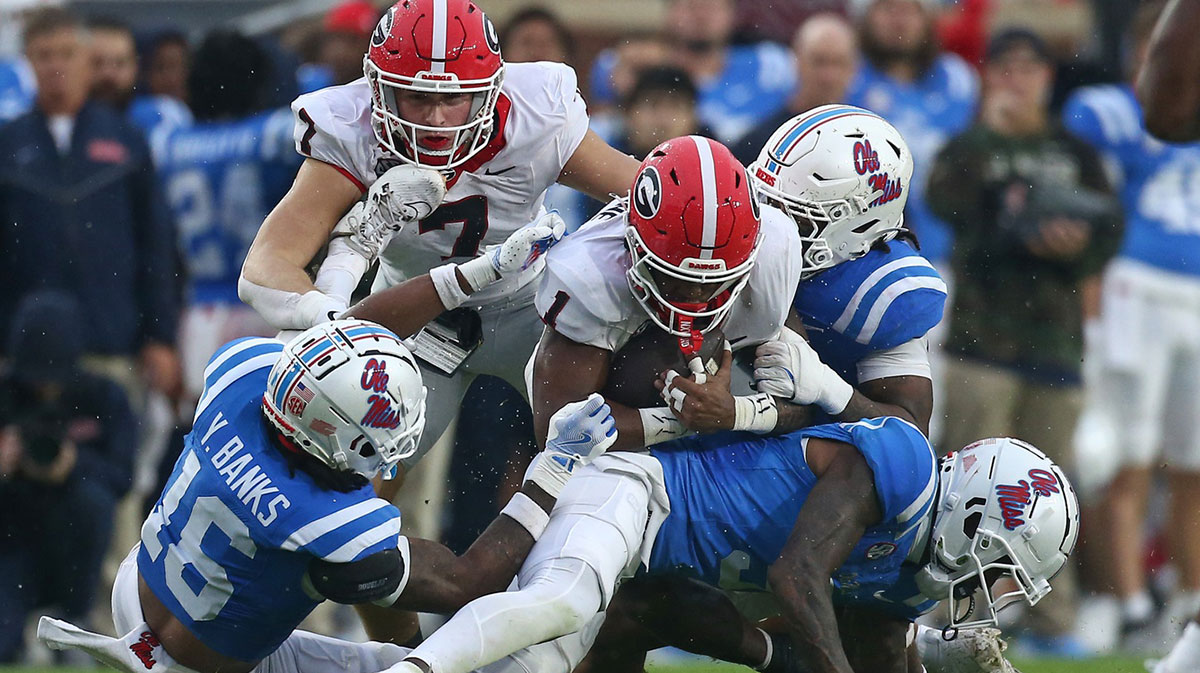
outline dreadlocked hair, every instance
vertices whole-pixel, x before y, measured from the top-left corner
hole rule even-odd
[[[345,493],[353,492],[369,484],[369,480],[362,475],[351,470],[335,470],[316,457],[301,448],[293,441],[281,433],[268,419],[264,408],[261,419],[274,447],[284,456],[293,477],[298,470],[311,477],[318,486],[324,489]]]

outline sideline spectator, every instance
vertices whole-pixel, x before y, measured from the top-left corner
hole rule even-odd
[[[914,174],[906,210],[906,224],[919,238],[922,254],[936,265],[944,278],[950,279],[944,268],[951,252],[952,236],[945,223],[936,218],[925,203],[925,183],[929,168],[939,149],[951,137],[965,130],[974,120],[978,97],[978,81],[974,70],[958,56],[939,52],[934,30],[935,0],[869,0],[860,18],[860,43],[864,58],[846,102],[872,111],[884,117],[902,133],[914,155]]]
[[[174,229],[156,184],[148,149],[140,132],[104,103],[87,100],[91,84],[91,56],[83,23],[72,13],[55,7],[31,15],[26,24],[25,51],[36,75],[38,92],[34,110],[0,128],[0,222],[0,245],[4,258],[0,278],[0,333],[9,331],[18,300],[33,289],[58,288],[74,295],[84,310],[86,366],[104,370],[136,391],[138,368],[151,386],[169,396],[179,388],[179,364],[174,348],[176,314]]]
[[[66,619],[87,621],[100,581],[100,568],[111,537],[116,502],[129,490],[132,478],[136,425],[124,393],[115,382],[85,373],[78,367],[86,328],[74,298],[64,293],[51,291],[27,295],[17,310],[7,341],[10,366],[0,376],[0,577],[0,663],[16,664],[22,650],[26,617],[38,607],[55,606]]]
[[[794,89],[795,73],[791,55],[785,47],[769,42],[740,45],[730,44],[735,22],[735,0],[669,0],[661,35],[666,47],[664,64],[674,65],[688,72],[698,91],[698,114],[701,122],[714,130],[715,139],[731,145],[758,123],[783,107]],[[609,50],[598,55],[591,77],[591,104],[610,105],[617,101],[618,83],[614,79],[619,51]]]
[[[500,36],[500,41],[505,61],[511,63],[545,61],[559,62],[571,64],[573,60],[572,37],[566,26],[559,17],[542,7],[528,7],[511,16]]]
[[[345,84],[363,77],[363,54],[367,47],[371,33],[380,19],[381,11],[365,0],[347,0],[330,9],[324,18],[321,33],[318,38],[316,62],[303,65],[297,72],[297,80],[301,94],[330,86]]]
[[[846,15],[848,0],[739,0],[737,7],[739,29],[747,33],[782,43],[786,43],[795,36],[795,31],[804,23],[819,14],[832,14],[842,16]]]
[[[1175,638],[1184,622],[1200,608],[1200,419],[1200,231],[1194,222],[1200,203],[1200,144],[1167,145],[1149,136],[1131,83],[1079,88],[1063,108],[1064,124],[1082,140],[1096,148],[1116,170],[1127,225],[1120,252],[1105,274],[1095,344],[1089,348],[1098,365],[1086,418],[1104,424],[1100,434],[1118,470],[1103,499],[1108,536],[1127,543],[1104,546],[1121,613],[1127,648],[1138,650]],[[1172,561],[1179,572],[1179,590],[1169,599],[1158,627],[1153,625],[1154,603],[1147,588],[1142,543],[1153,468],[1165,462],[1170,496],[1165,529]],[[1131,80],[1141,67],[1161,2],[1142,4],[1129,28],[1128,41],[1132,48],[1127,73]]]
[[[812,16],[796,31],[792,45],[798,76],[798,85],[786,107],[751,130],[736,147],[735,155],[744,165],[753,162],[772,134],[782,125],[794,116],[818,106],[843,102],[858,67],[858,49],[856,35],[852,26],[841,15],[826,13]]]
[[[242,262],[262,220],[289,189],[302,159],[294,150],[293,118],[289,109],[263,110],[272,76],[269,58],[255,41],[235,32],[220,31],[209,34],[198,48],[189,83],[197,124],[170,133],[154,144],[156,163],[170,209],[179,225],[179,247],[186,263],[188,283],[187,298],[180,329],[180,350],[183,363],[185,388],[189,399],[197,399],[203,385],[203,371],[208,358],[221,345],[238,337],[275,335],[257,313],[237,297],[237,282]]]
[[[187,83],[191,66],[191,48],[186,36],[177,30],[167,29],[153,34],[141,48],[142,77],[147,93],[154,96],[165,96],[187,105],[188,101]]]
[[[1080,404],[1080,361],[1082,356],[1083,286],[1101,271],[1118,242],[1119,220],[1097,154],[1050,119],[1048,107],[1055,72],[1044,43],[1030,31],[1014,30],[998,34],[989,45],[984,73],[985,90],[980,121],[945,146],[932,169],[929,186],[930,206],[955,228],[956,246],[953,268],[959,278],[957,297],[950,314],[945,387],[945,446],[964,446],[984,436],[1014,436],[1030,441],[1066,467]],[[1030,611],[1032,635],[1024,641],[1031,652],[1066,657],[1086,656],[1086,649],[1072,636],[1076,608],[1074,572],[1063,572],[1055,581],[1055,600],[1040,603]]]
[[[140,128],[148,139],[159,129],[173,129],[192,123],[192,114],[182,102],[165,96],[135,95],[138,70],[138,58],[134,36],[128,24],[112,19],[98,19],[89,23],[93,68],[92,98],[105,102],[126,115],[132,123]]]

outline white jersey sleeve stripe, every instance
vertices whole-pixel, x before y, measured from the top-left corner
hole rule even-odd
[[[315,520],[299,528],[288,537],[280,547],[287,551],[294,551],[353,520],[370,514],[388,505],[385,500],[378,498],[372,498]]]
[[[702,190],[703,225],[701,243],[702,250],[699,256],[704,259],[711,259],[715,245],[717,222],[717,211],[714,161],[710,145],[706,139],[696,136],[690,136],[696,146],[699,155]]]
[[[362,533],[323,557],[327,562],[342,563],[352,561],[363,551],[393,536],[398,536],[400,529],[400,518],[396,516],[381,524]]]
[[[931,289],[938,290],[944,294],[948,292],[944,281],[940,277],[924,276],[911,276],[899,280],[887,287],[876,300],[872,306],[856,340],[859,344],[869,344],[891,304],[901,295],[908,292],[921,289]]]
[[[259,369],[272,368],[279,358],[279,352],[276,351],[254,357],[233,367],[223,375],[212,385],[206,388],[203,396],[196,408],[194,418],[198,418],[199,416],[213,400],[218,395],[226,388],[239,379]]]
[[[924,257],[914,256],[909,256],[890,262],[877,269],[864,280],[858,287],[840,316],[834,324],[833,329],[839,333],[843,333],[856,314],[864,298],[882,278],[896,270],[913,267],[926,267],[932,269],[932,265]]]
[[[432,73],[444,73],[445,69],[447,26],[447,11],[446,0],[435,0],[433,4],[432,39],[432,52],[431,57]]]
[[[244,340],[228,348],[222,352],[207,365],[203,373],[204,380],[206,380],[227,361],[238,354],[251,348],[271,342],[275,340],[264,337],[259,339],[250,339]]]

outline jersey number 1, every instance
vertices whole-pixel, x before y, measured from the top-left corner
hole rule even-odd
[[[213,620],[232,596],[233,587],[224,569],[201,549],[201,543],[211,527],[216,526],[229,540],[230,548],[252,559],[258,549],[250,538],[248,527],[219,498],[211,496],[197,497],[178,541],[164,547],[159,536],[177,510],[201,467],[195,452],[189,450],[179,475],[164,494],[162,502],[148,517],[142,528],[142,544],[152,561],[157,562],[164,552],[163,569],[168,589],[194,621]],[[194,589],[193,584],[199,584],[202,588]]]

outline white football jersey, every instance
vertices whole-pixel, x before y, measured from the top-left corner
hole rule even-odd
[[[486,246],[502,243],[512,232],[541,215],[545,189],[556,182],[564,166],[582,140],[588,128],[588,116],[573,69],[560,63],[508,63],[496,112],[496,125],[492,141],[477,155],[454,171],[448,180],[449,189],[441,206],[423,221],[405,227],[382,252],[380,272],[393,284],[422,274],[448,261],[462,262],[478,255]],[[332,165],[364,191],[384,172],[401,161],[378,144],[371,125],[371,92],[365,78],[345,85],[331,87],[299,97],[291,106],[296,117],[295,140],[300,154]],[[482,306],[507,297],[539,276],[544,264],[541,259],[521,274],[473,294],[467,306]]]
[[[626,199],[615,199],[593,218],[546,253],[546,269],[537,291],[535,305],[544,322],[560,334],[574,341],[614,352],[652,322],[633,296],[626,279],[631,260],[625,241],[628,207]],[[734,350],[763,343],[778,336],[788,316],[802,267],[801,244],[795,223],[782,212],[765,205],[761,208],[762,241],[748,282],[720,327]]]

